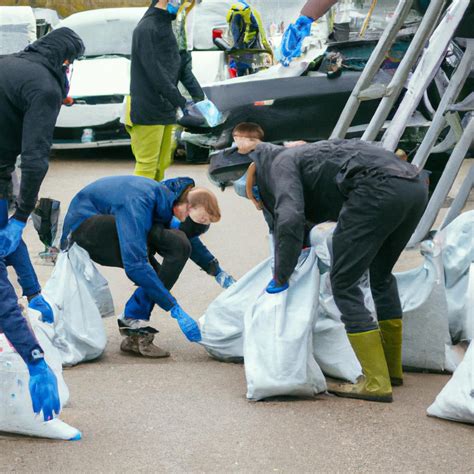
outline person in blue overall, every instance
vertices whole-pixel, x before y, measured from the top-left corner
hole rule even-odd
[[[176,318],[181,328],[190,341],[197,342],[201,339],[197,324],[181,308],[170,292],[189,257],[224,287],[230,286],[234,280],[221,269],[216,259],[197,237],[207,229],[210,223],[220,220],[220,211],[214,194],[203,188],[195,188],[192,178],[176,178],[160,182],[137,176],[121,176],[100,179],[80,191],[72,201],[65,219],[62,237],[62,249],[67,248],[73,241],[87,250],[93,260],[101,265],[124,268],[127,275],[138,287],[127,303],[123,314],[118,321],[121,332],[127,336],[121,344],[121,350],[149,357],[166,357],[170,354],[152,343],[157,330],[147,326],[155,303]],[[156,252],[164,258],[161,266],[154,258]]]
[[[44,353],[21,310],[13,287],[8,279],[7,264],[13,264],[18,271],[19,267],[31,265],[22,237],[27,220],[35,205],[40,187],[48,168],[48,161],[55,123],[62,103],[68,93],[67,66],[84,53],[84,45],[80,37],[69,28],[59,28],[27,46],[24,51],[0,57],[0,329],[27,365],[30,376],[29,387],[34,413],[42,412],[45,422],[61,411],[56,377],[44,359]],[[12,176],[18,154],[21,154],[21,185],[13,216],[8,220],[8,213]],[[24,274],[20,267],[19,276],[25,286],[36,283]]]

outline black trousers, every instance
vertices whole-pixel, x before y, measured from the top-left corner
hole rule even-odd
[[[342,319],[348,333],[359,333],[377,328],[377,323],[365,306],[362,292],[359,286],[359,282],[364,273],[369,269],[370,285],[378,320],[402,318],[402,310],[396,280],[392,272],[394,266],[416,227],[425,209],[428,196],[428,185],[421,177],[410,180],[381,175],[362,177],[350,193],[341,210],[332,241],[333,261],[330,276],[335,302],[342,314]]]
[[[155,224],[150,232],[149,260],[165,287],[169,290],[174,286],[191,253],[191,245],[188,238],[182,231],[175,229],[165,229]],[[118,235],[115,223],[115,217],[111,215],[98,215],[88,219],[79,226],[71,235],[71,241],[76,243],[87,251],[94,262],[104,266],[123,268]],[[164,259],[160,265],[155,257],[156,252]]]

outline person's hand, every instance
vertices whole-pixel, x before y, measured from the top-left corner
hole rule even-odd
[[[290,63],[292,59],[301,55],[301,50],[303,41],[310,33],[312,24],[314,20],[312,18],[305,16],[300,16],[295,23],[289,25],[283,35],[280,48],[281,62],[283,66],[287,67]]]
[[[52,324],[54,321],[54,314],[52,309],[48,302],[44,298],[40,293],[33,298],[29,301],[28,306],[30,308],[39,311],[42,315],[42,321],[48,323]]]
[[[266,292],[270,294],[274,294],[282,292],[288,289],[290,284],[286,283],[280,285],[274,280],[276,279],[272,279],[267,286],[266,291]]]
[[[177,303],[171,310],[171,316],[176,319],[183,333],[190,342],[197,342],[201,341],[201,333],[198,325]]]
[[[307,142],[303,140],[298,140],[296,141],[289,141],[284,143],[284,146],[287,148],[293,148],[305,145]]]
[[[39,414],[42,410],[44,421],[48,421],[54,418],[54,414],[58,415],[60,411],[60,401],[56,376],[43,359],[28,365],[28,368],[30,376],[29,387],[34,413]]]
[[[26,225],[26,223],[13,218],[11,218],[8,223],[4,228],[0,230],[0,258],[5,258],[16,250],[21,240],[23,231]]]
[[[217,282],[222,288],[226,289],[233,285],[236,281],[233,277],[226,272],[222,270],[216,274],[215,278]]]

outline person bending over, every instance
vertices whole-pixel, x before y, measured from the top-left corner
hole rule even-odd
[[[317,224],[326,221],[337,221],[332,241],[332,264],[330,275],[333,295],[352,346],[363,368],[363,377],[355,384],[332,384],[329,390],[337,395],[385,402],[392,401],[392,385],[401,385],[403,381],[402,364],[402,311],[396,280],[392,272],[394,266],[416,227],[424,211],[428,196],[428,183],[416,167],[400,159],[393,153],[373,144],[358,140],[327,140],[290,148],[264,143],[250,135],[240,139],[248,150],[249,163],[247,193],[258,209],[264,209],[271,217],[271,227],[274,237],[274,276],[267,288],[268,293],[273,294],[288,290],[304,241],[308,223]],[[360,279],[367,270],[370,276],[370,286],[376,309],[376,318],[367,310],[359,284]],[[252,193],[252,186],[258,187],[259,200]]]
[[[217,261],[197,237],[211,224],[220,220],[220,211],[215,195],[205,188],[194,188],[194,181],[190,178],[179,178],[167,180],[159,183],[146,178],[131,176],[102,178],[83,189],[73,200],[66,215],[62,237],[62,249],[74,242],[86,249],[94,261],[105,266],[123,267],[127,275],[138,287],[127,303],[119,324],[127,335],[121,346],[122,350],[152,357],[165,357],[169,354],[153,344],[154,335],[157,331],[147,326],[155,303],[180,321],[180,326],[189,339],[196,342],[201,339],[197,325],[181,308],[169,291],[177,280],[189,256],[225,287],[233,283],[233,279],[221,269]],[[154,257],[155,252],[164,258],[160,266]],[[190,330],[182,325],[189,324]]]

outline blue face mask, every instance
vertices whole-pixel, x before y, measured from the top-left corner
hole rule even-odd
[[[180,5],[180,0],[170,0],[168,3],[167,7],[167,11],[172,15],[177,15]]]

